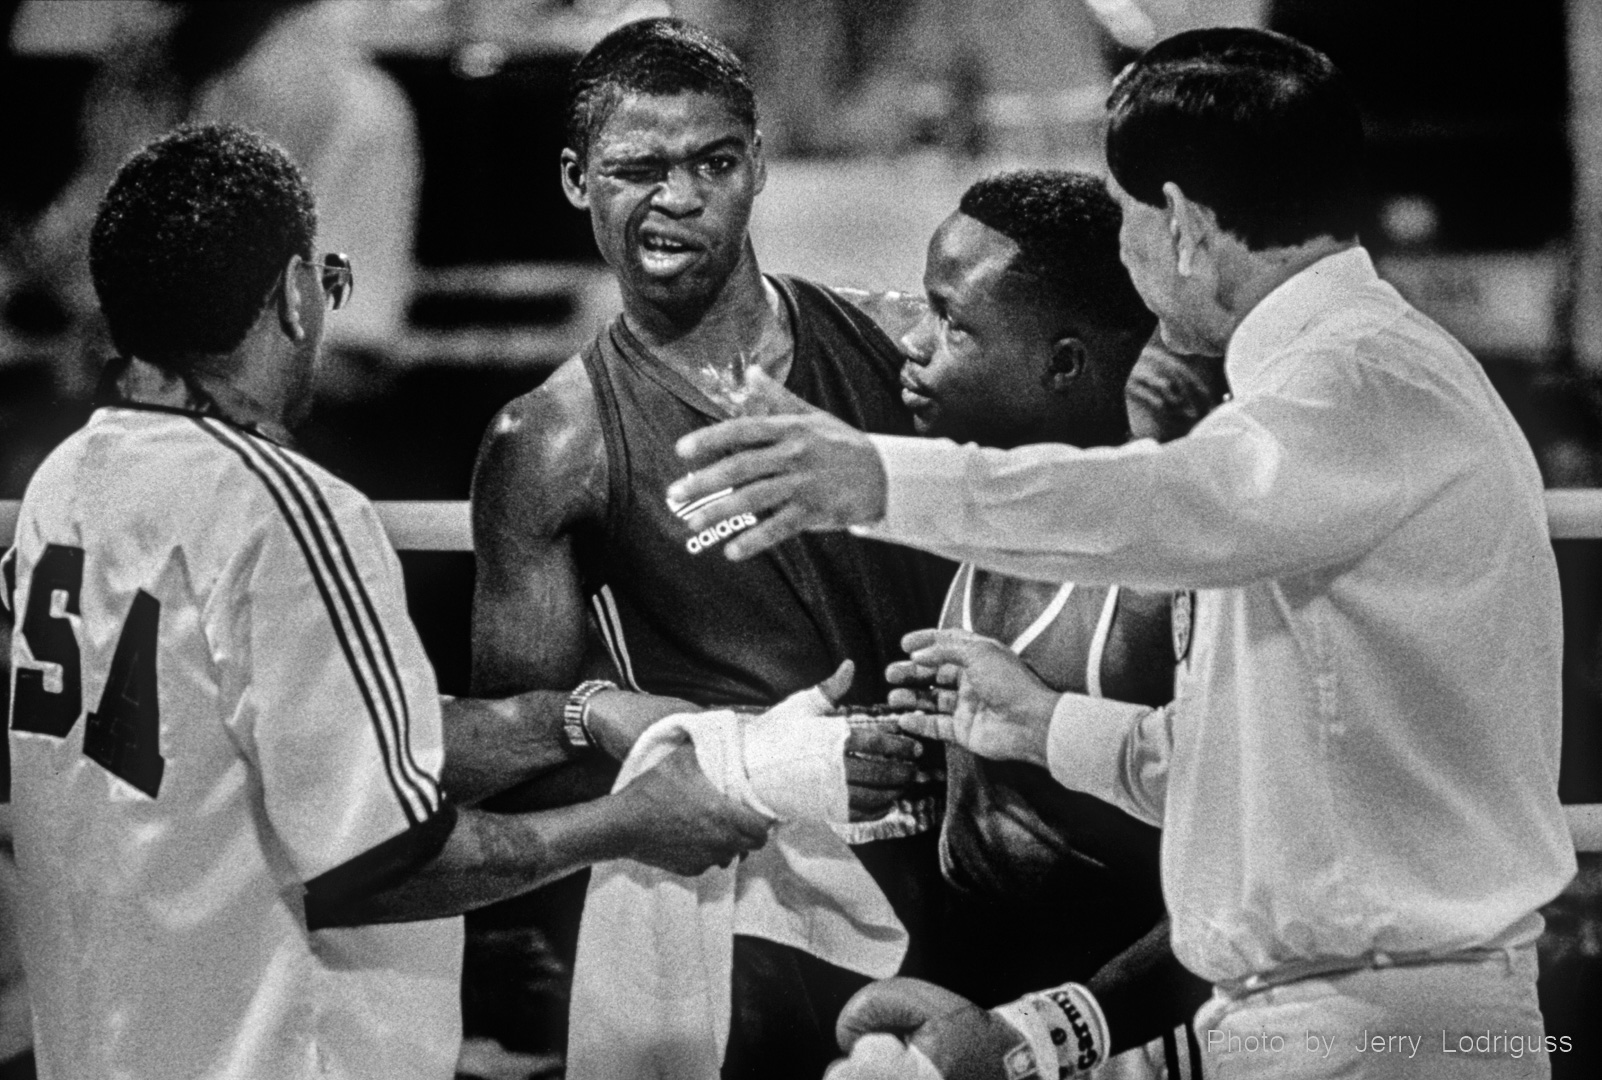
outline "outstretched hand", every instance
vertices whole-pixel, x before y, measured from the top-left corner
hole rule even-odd
[[[746,415],[690,433],[678,441],[676,451],[696,469],[669,486],[667,498],[680,506],[729,489],[730,493],[709,503],[685,519],[692,533],[715,526],[718,522],[743,513],[755,514],[761,522],[730,540],[723,548],[728,559],[745,559],[806,531],[835,530],[879,520],[885,512],[887,481],[879,455],[866,435],[828,413],[804,402],[757,368],[747,374]]]
[[[901,641],[910,659],[891,664],[886,679],[898,687],[891,694],[891,703],[935,708],[933,713],[908,716],[902,722],[903,731],[955,743],[977,755],[990,759],[1024,761],[1046,767],[1047,735],[1059,695],[1043,683],[1012,651],[996,640],[962,630],[916,630]]]

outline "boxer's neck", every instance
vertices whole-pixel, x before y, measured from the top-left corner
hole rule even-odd
[[[740,367],[754,364],[781,383],[787,377],[793,352],[793,334],[785,301],[775,288],[763,278],[748,239],[743,256],[723,286],[706,303],[692,310],[667,310],[626,295],[623,314],[629,330],[659,360],[700,386],[710,375],[726,377]]]

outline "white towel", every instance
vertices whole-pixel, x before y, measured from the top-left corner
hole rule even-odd
[[[896,973],[906,951],[907,935],[884,896],[842,839],[829,827],[848,818],[843,752],[849,728],[843,718],[822,715],[828,707],[819,691],[799,693],[760,717],[717,711],[664,717],[639,737],[615,785],[621,788],[687,740],[694,744],[699,765],[716,788],[780,822],[761,852],[690,879],[627,860],[598,864],[592,871],[580,933],[570,1012],[567,1076],[572,1080],[717,1080],[729,1035],[733,934],[740,933],[791,945],[829,962],[877,978]]]

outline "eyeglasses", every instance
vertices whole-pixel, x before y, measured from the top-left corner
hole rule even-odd
[[[328,253],[323,256],[321,267],[321,287],[328,299],[331,310],[339,310],[348,303],[354,288],[354,272],[350,257],[341,253]]]

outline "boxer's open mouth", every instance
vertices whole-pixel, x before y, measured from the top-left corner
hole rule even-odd
[[[652,231],[642,233],[640,239],[640,259],[645,270],[655,276],[671,276],[684,270],[699,254],[701,249],[696,245]]]

